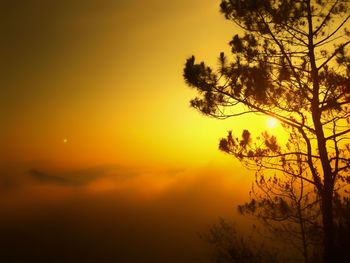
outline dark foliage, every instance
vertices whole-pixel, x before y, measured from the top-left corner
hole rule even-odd
[[[217,263],[275,263],[279,262],[279,258],[277,250],[256,241],[251,237],[247,237],[238,232],[234,224],[224,220],[225,219],[220,219],[218,223],[211,226],[207,233],[200,234],[200,238],[212,245],[214,249],[214,258]]]
[[[220,54],[218,68],[214,70],[203,62],[197,63],[194,56],[188,58],[184,70],[184,77],[187,84],[198,91],[199,96],[191,101],[191,105],[206,115],[222,119],[247,114],[259,114],[268,115],[278,119],[289,134],[289,140],[286,145],[280,145],[277,138],[266,133],[254,139],[249,131],[243,131],[242,137],[237,137],[231,132],[219,142],[220,149],[236,157],[249,167],[255,169],[261,174],[267,170],[272,170],[286,178],[290,177],[301,180],[315,190],[314,199],[319,201],[320,223],[323,231],[324,259],[326,263],[333,262],[336,252],[335,218],[334,211],[335,196],[339,193],[348,195],[346,188],[350,180],[348,174],[350,166],[349,150],[350,96],[349,82],[350,76],[350,58],[349,54],[350,32],[348,28],[350,17],[350,4],[348,0],[325,1],[320,0],[221,0],[220,10],[226,18],[240,28],[243,34],[235,34],[230,42],[231,52],[229,57],[223,53]]]

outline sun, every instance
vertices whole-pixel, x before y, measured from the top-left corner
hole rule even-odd
[[[278,125],[278,120],[276,118],[270,117],[266,120],[266,124],[267,128],[268,128],[272,129],[277,127]]]

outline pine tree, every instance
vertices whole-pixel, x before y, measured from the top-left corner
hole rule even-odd
[[[230,56],[220,53],[218,69],[214,70],[203,62],[196,63],[194,55],[187,59],[184,70],[184,78],[188,85],[198,91],[199,96],[191,101],[191,105],[206,115],[218,118],[228,118],[248,114],[261,114],[271,116],[279,120],[290,135],[290,141],[298,141],[298,145],[289,143],[280,146],[276,137],[265,133],[255,141],[248,130],[244,130],[241,137],[236,137],[231,132],[220,141],[220,149],[233,155],[247,165],[252,165],[259,170],[271,169],[283,173],[289,170],[290,175],[313,185],[319,198],[322,221],[324,252],[324,259],[326,263],[334,262],[336,257],[334,235],[334,199],[336,194],[346,194],[346,186],[350,180],[348,174],[350,163],[349,155],[350,111],[350,58],[349,53],[350,33],[348,29],[350,18],[350,0],[221,0],[220,10],[226,18],[240,28],[243,34],[236,34],[230,42],[231,50]],[[298,166],[298,161],[304,164],[302,171],[292,168]]]

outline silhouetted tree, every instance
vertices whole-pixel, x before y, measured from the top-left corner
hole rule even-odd
[[[293,166],[285,165],[280,172],[283,176],[274,174],[273,176],[266,177],[262,169],[256,170],[256,179],[252,187],[250,194],[251,200],[247,203],[238,207],[240,213],[246,215],[246,214],[253,215],[263,223],[263,226],[273,234],[273,238],[277,238],[277,241],[286,241],[290,246],[294,246],[302,255],[305,263],[310,262],[310,257],[315,258],[316,254],[311,252],[319,250],[320,238],[323,234],[320,230],[320,220],[319,199],[312,184],[300,178],[308,169],[307,165],[303,162],[300,155],[296,155],[297,158]],[[299,147],[303,144],[294,136],[290,136],[288,143],[293,146],[295,151],[300,151]],[[299,173],[299,177],[293,176]]]
[[[275,263],[279,262],[278,254],[277,250],[273,249],[269,246],[265,246],[254,240],[250,237],[244,236],[236,230],[235,224],[224,220],[225,219],[220,219],[218,223],[213,225],[209,228],[208,232],[200,234],[201,239],[207,242],[214,247],[214,258],[217,263]]]
[[[303,180],[290,176],[287,178],[280,178],[276,175],[265,179],[265,176],[259,173],[250,193],[251,199],[250,201],[238,207],[240,213],[244,215],[252,215],[258,219],[262,224],[272,235],[269,237],[278,242],[282,241],[290,246],[295,248],[302,256],[305,263],[310,262],[310,258],[315,258],[322,234],[320,227],[320,214],[317,197],[311,186],[305,186]],[[264,236],[266,231],[263,231]]]
[[[342,259],[348,258],[350,247],[349,237],[350,237],[350,198],[344,198],[340,196],[336,196],[335,209],[336,222],[335,223],[335,236],[336,246],[338,258],[338,262],[342,262]]]
[[[239,27],[243,33],[235,35],[230,42],[232,53],[229,60],[223,52],[219,57],[219,66],[215,71],[203,62],[196,64],[194,55],[187,59],[184,71],[184,77],[188,85],[197,89],[200,96],[191,101],[191,105],[206,115],[222,119],[251,113],[269,115],[279,120],[290,135],[290,139],[298,141],[299,145],[279,145],[276,137],[265,133],[254,141],[249,130],[244,130],[241,138],[235,137],[230,131],[227,137],[220,141],[220,149],[235,156],[247,166],[253,166],[260,170],[270,169],[288,174],[311,184],[319,197],[322,222],[324,250],[324,262],[332,262],[336,256],[334,236],[334,197],[338,190],[349,182],[348,172],[350,165],[348,135],[350,131],[350,59],[349,54],[350,32],[346,27],[350,20],[350,7],[349,0],[222,0],[220,7],[225,17]],[[298,162],[302,162],[305,166],[301,173],[296,169]]]

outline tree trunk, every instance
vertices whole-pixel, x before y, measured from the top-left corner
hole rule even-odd
[[[324,257],[325,263],[329,263],[336,262],[336,255],[334,243],[334,233],[333,210],[333,189],[327,189],[330,187],[325,187],[324,192],[322,198],[321,208],[322,210],[323,228],[324,232],[323,240],[324,244]]]
[[[298,213],[300,228],[302,242],[302,246],[303,250],[302,252],[304,259],[304,263],[308,263],[308,250],[306,238],[305,229],[304,221],[300,207],[301,207],[300,203],[298,203]]]
[[[323,172],[323,188],[320,194],[321,196],[321,206],[323,229],[323,233],[324,253],[323,257],[325,263],[332,263],[336,262],[335,259],[336,256],[334,242],[334,232],[333,209],[333,197],[334,185],[331,166],[329,162],[326,144],[325,138],[321,124],[320,117],[316,116],[319,114],[316,109],[312,114],[314,122],[316,133],[318,148],[321,159],[322,168]]]
[[[322,114],[319,98],[320,94],[320,84],[318,70],[316,63],[315,53],[314,50],[315,46],[313,42],[314,32],[313,32],[312,9],[310,0],[307,0],[308,15],[307,15],[309,31],[308,40],[309,55],[311,68],[311,74],[313,86],[313,96],[311,104],[312,117],[314,125],[318,149],[322,166],[323,178],[323,188],[320,193],[323,226],[324,234],[323,232],[324,250],[324,259],[325,263],[334,263],[335,257],[336,256],[334,242],[334,233],[333,210],[333,196],[334,184],[332,170],[329,160],[326,141],[321,120]]]

